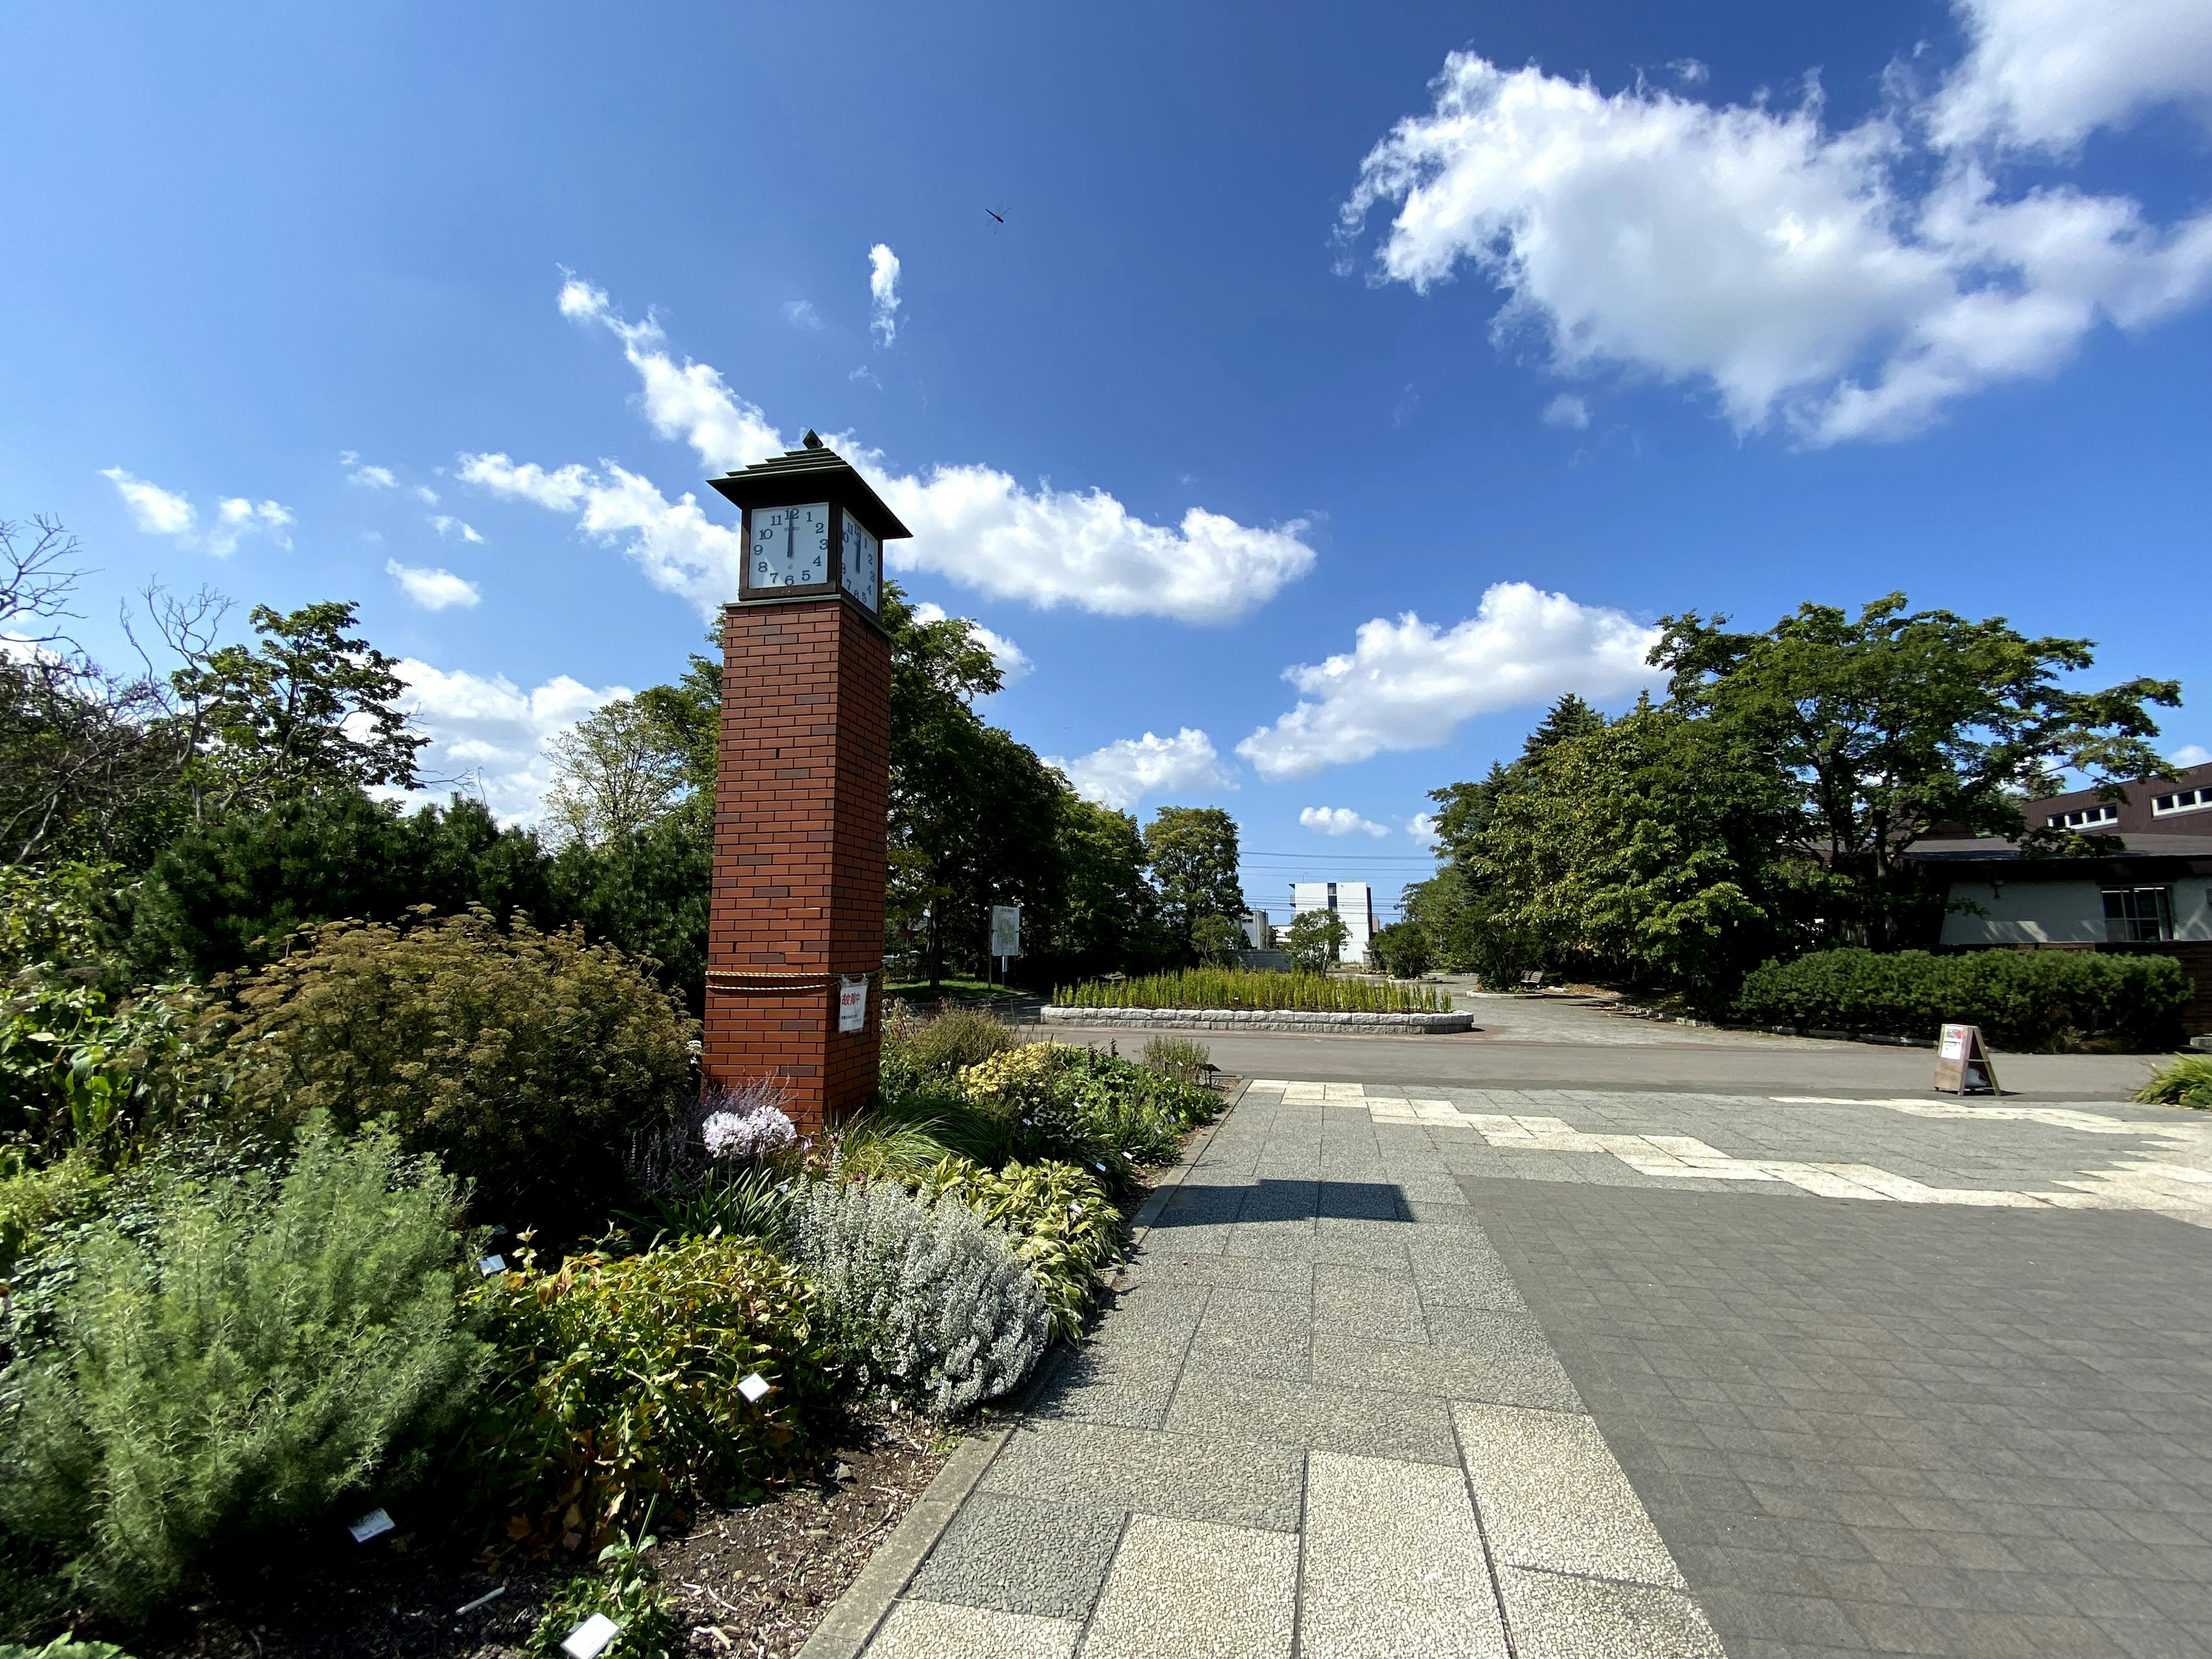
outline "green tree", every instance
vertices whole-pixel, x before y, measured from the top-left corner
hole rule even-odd
[[[2021,635],[2001,617],[1973,622],[1946,611],[1910,611],[1901,592],[1868,604],[1855,619],[1838,608],[1808,604],[1762,634],[1735,633],[1693,612],[1667,617],[1650,662],[1668,671],[1671,703],[1759,757],[1789,780],[1795,799],[1782,835],[1799,857],[1825,865],[1838,888],[1828,907],[1863,943],[1889,948],[1939,904],[1904,857],[1938,823],[1957,823],[1981,835],[2022,835],[2021,799],[2054,791],[2058,767],[2090,774],[2110,797],[2124,796],[2123,781],[2164,775],[2149,707],[2178,705],[2179,683],[2139,678],[2099,691],[2074,691],[2058,678],[2093,665],[2092,641]]]
[[[949,967],[980,969],[984,963],[988,909],[993,903],[1020,903],[1026,927],[1048,931],[1065,891],[1065,862],[1058,847],[1066,786],[1033,751],[976,715],[972,701],[1001,688],[1001,673],[968,622],[952,617],[921,621],[895,583],[884,583],[881,616],[892,640],[889,926],[914,945],[933,987]]]
[[[519,909],[544,921],[565,920],[554,901],[547,859],[532,831],[500,827],[483,805],[456,795],[445,808],[428,805],[410,814],[350,790],[327,790],[186,829],[156,858],[132,905],[126,955],[141,981],[181,972],[201,977],[270,960],[299,927],[346,918],[392,922],[419,904],[447,915],[479,905],[503,921]]]
[[[1630,714],[1584,736],[1560,738],[1516,769],[1515,787],[1503,794],[1469,861],[1489,937],[1477,945],[1486,982],[1538,963],[1682,988],[1705,1003],[1727,996],[1743,971],[1792,941],[1793,871],[1784,840],[1792,809],[1788,787],[1763,755],[1716,725],[1644,702]]]
[[[1068,982],[1114,971],[1140,971],[1157,964],[1164,952],[1156,895],[1146,878],[1146,854],[1139,828],[1133,816],[1083,799],[1070,789],[1060,791],[1054,842],[1063,868],[1062,902],[1057,915],[1024,914],[1025,973],[1042,981]]]
[[[1223,808],[1161,807],[1144,831],[1145,846],[1166,927],[1179,948],[1195,957],[1194,930],[1200,919],[1208,916],[1241,917],[1249,910],[1238,881],[1239,840],[1236,820]]]
[[[1349,928],[1339,913],[1329,910],[1310,910],[1296,915],[1285,939],[1285,948],[1294,969],[1307,972],[1326,972],[1340,960],[1342,950],[1349,938]]]
[[[1429,939],[1424,929],[1412,921],[1402,921],[1378,929],[1369,942],[1369,959],[1389,975],[1405,979],[1419,978],[1434,965],[1434,957]]]
[[[202,821],[235,810],[260,810],[313,789],[416,786],[416,753],[429,739],[410,729],[399,703],[406,688],[395,672],[398,662],[348,631],[356,626],[356,604],[333,601],[311,605],[287,614],[258,605],[248,615],[259,645],[233,644],[196,653],[168,678],[195,752],[186,774],[196,819]]]
[[[1192,930],[1192,945],[1200,961],[1210,966],[1231,967],[1238,965],[1240,953],[1249,943],[1241,923],[1230,916],[1216,915],[1199,917]]]
[[[596,848],[650,827],[673,814],[688,793],[686,750],[672,744],[667,726],[639,700],[624,698],[604,705],[549,744],[556,765],[556,781],[544,799],[548,825],[558,842]]]

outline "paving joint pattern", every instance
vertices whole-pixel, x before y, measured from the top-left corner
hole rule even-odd
[[[2092,1102],[1994,1106],[1923,1098],[1408,1087],[1256,1080],[1155,1202],[1117,1296],[1091,1341],[1045,1379],[866,1649],[872,1659],[1215,1655],[1237,1659],[1563,1658],[1775,1659],[1864,1654],[2212,1656],[2212,1121]]]

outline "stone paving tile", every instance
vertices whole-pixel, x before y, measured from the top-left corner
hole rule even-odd
[[[1127,1274],[1138,1286],[1214,1287],[1292,1294],[1310,1294],[1313,1268],[1310,1262],[1210,1254],[1195,1255],[1153,1250],[1148,1244],[1133,1253]]]
[[[1191,1342],[1184,1364],[1191,1370],[1300,1382],[1309,1379],[1313,1322],[1311,1297],[1218,1288],[1210,1294],[1206,1312]]]
[[[1071,1659],[1082,1626],[1075,1622],[917,1601],[903,1601],[896,1603],[866,1648],[867,1659]]]
[[[1314,1268],[1312,1316],[1315,1330],[1343,1336],[1374,1336],[1409,1342],[1425,1342],[1430,1336],[1416,1283],[1376,1269],[1322,1262]]]
[[[1592,1419],[1583,1415],[1461,1401],[1452,1407],[1468,1478],[1492,1548],[1500,1564],[1636,1583],[1681,1590],[1686,1583],[1662,1539]]]
[[[1881,1651],[2212,1655],[2212,1255],[2196,1231],[2151,1216],[2107,1212],[2033,1212],[1819,1200],[1784,1212],[1735,1199],[1595,1192],[1500,1179],[1474,1193],[1482,1220],[1713,1623],[1729,1644],[1802,1640]]]
[[[1526,1358],[1468,1347],[1392,1342],[1374,1338],[1346,1338],[1317,1331],[1313,1339],[1311,1376],[1315,1382],[1577,1412],[1582,1404],[1565,1371],[1554,1357]]]
[[[1171,1431],[1197,1436],[1280,1443],[1406,1462],[1457,1465],[1458,1455],[1448,1407],[1442,1398],[1188,1371],[1181,1379],[1164,1425]]]
[[[1504,1634],[1479,1525],[1459,1466],[1431,1467],[1317,1450],[1310,1460],[1300,1590],[1299,1652],[1319,1659],[1507,1659]]]
[[[966,1502],[908,1587],[908,1595],[925,1601],[957,1604],[1055,1620],[1080,1621],[1089,1614],[1120,1540],[1124,1518],[1121,1511],[983,1492]]]
[[[1089,1346],[1060,1355],[1030,1403],[1030,1413],[1040,1418],[1076,1419],[1153,1430],[1164,1426],[1181,1371],[1188,1338],[1186,1332],[1170,1350],[1158,1357]]]
[[[1304,1454],[1296,1447],[1224,1441],[1084,1422],[1046,1420],[1026,1424],[1012,1435],[980,1483],[980,1489],[1051,1502],[1064,1502],[1258,1529],[1296,1531],[1304,1478]]]
[[[1503,1566],[1498,1581],[1517,1659],[1725,1659],[1723,1646],[1694,1602],[1681,1591]]]
[[[1206,1656],[1207,1659],[1288,1659],[1291,1650],[1298,1551],[1297,1540],[1285,1534],[1133,1515],[1082,1644],[1084,1659],[1165,1659],[1165,1656]]]

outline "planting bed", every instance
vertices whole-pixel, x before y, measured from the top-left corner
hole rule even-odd
[[[265,1585],[183,1608],[150,1630],[96,1632],[124,1644],[137,1659],[520,1659],[549,1591],[577,1570],[574,1562],[491,1564],[404,1530],[362,1548],[341,1539],[330,1553],[271,1573]],[[783,1659],[798,1652],[823,1614],[934,1477],[952,1448],[950,1440],[933,1442],[931,1426],[904,1414],[859,1421],[807,1480],[757,1506],[704,1513],[689,1530],[665,1539],[647,1558],[677,1601],[687,1654]],[[456,1610],[501,1585],[500,1598],[465,1616]]]

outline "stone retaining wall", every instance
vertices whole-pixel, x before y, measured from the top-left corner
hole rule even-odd
[[[1474,1029],[1474,1015],[1458,1012],[1339,1012],[1294,1010],[1098,1008],[1047,1005],[1040,1012],[1043,1024],[1225,1030],[1286,1030],[1349,1034],[1462,1034]]]

